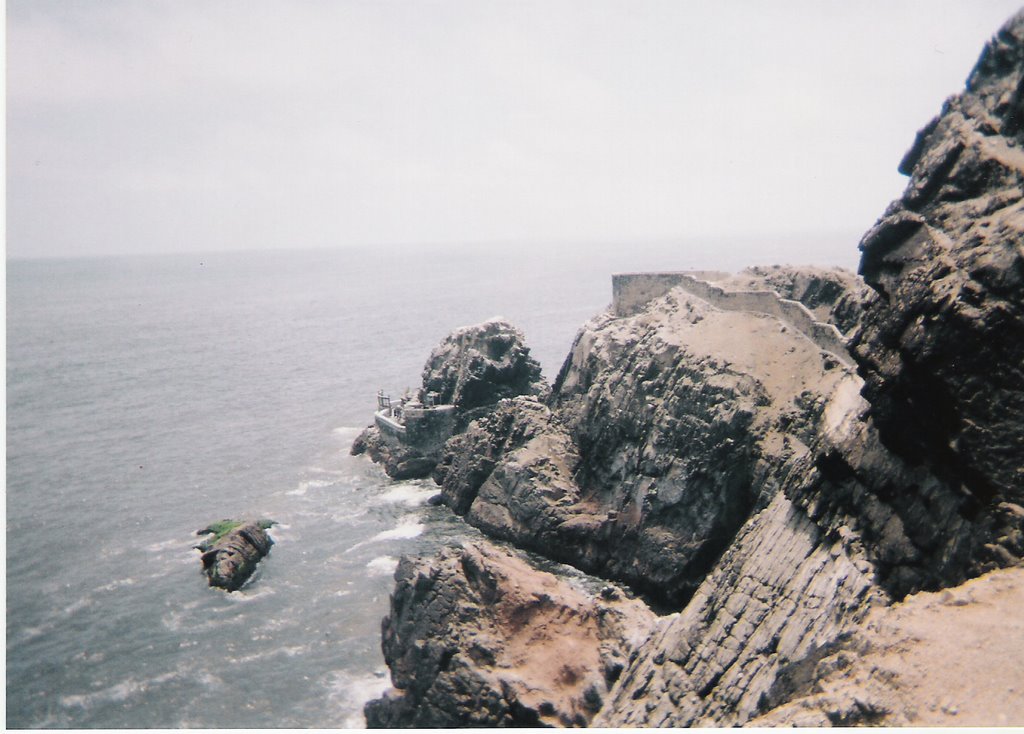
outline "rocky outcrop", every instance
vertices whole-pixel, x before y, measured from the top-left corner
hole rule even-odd
[[[428,477],[437,463],[438,457],[435,453],[424,454],[419,447],[406,445],[397,440],[387,437],[374,425],[363,430],[353,443],[350,450],[351,455],[360,455],[365,453],[372,461],[381,465],[389,477],[399,480]]]
[[[595,596],[553,575],[540,572],[511,553],[484,542],[446,550],[434,558],[404,558],[397,569],[390,616],[383,621],[383,648],[395,688],[366,706],[367,723],[372,727],[446,728],[464,726],[585,726],[602,704],[604,696],[628,660],[631,650],[645,635],[653,617],[640,602],[626,598],[621,591],[609,586]]]
[[[500,319],[493,319],[478,325],[461,328],[449,334],[431,354],[424,367],[421,387],[413,400],[401,402],[405,413],[402,435],[395,435],[395,431],[383,431],[376,425],[368,427],[357,438],[350,449],[353,456],[365,453],[374,461],[381,464],[389,476],[397,480],[429,476],[440,458],[440,449],[447,437],[462,432],[473,419],[486,415],[499,401],[519,395],[546,396],[549,389],[542,376],[540,364],[531,357],[522,333],[512,325]],[[432,421],[435,405],[455,406],[436,421]]]
[[[434,349],[423,369],[421,397],[431,393],[436,394],[436,402],[455,406],[459,417],[456,431],[460,430],[476,417],[485,414],[500,400],[521,395],[545,396],[548,390],[541,373],[541,365],[531,357],[522,332],[507,322],[499,319],[494,319],[478,325],[461,328],[449,334],[439,346]]]
[[[222,520],[198,531],[196,535],[213,535],[195,547],[201,552],[201,561],[210,586],[221,588],[229,592],[237,590],[250,578],[260,560],[270,552],[273,541],[266,532],[275,522],[268,520]]]
[[[435,474],[447,504],[487,533],[587,571],[630,584],[656,602],[678,608],[689,597],[750,514],[768,504],[796,458],[806,454],[827,397],[849,371],[796,330],[767,315],[721,310],[680,289],[650,303],[644,311],[621,319],[601,314],[582,329],[558,378],[548,405],[526,400],[508,401],[448,444]]]
[[[907,194],[865,238],[862,273],[878,294],[870,298],[851,342],[861,375],[836,385],[803,467],[790,473],[774,503],[788,503],[786,526],[799,531],[785,545],[803,547],[801,562],[750,567],[760,554],[772,556],[771,540],[746,541],[749,537],[778,532],[768,509],[749,522],[681,616],[667,624],[663,637],[652,640],[623,677],[598,720],[607,725],[739,723],[782,705],[800,688],[793,681],[824,673],[862,621],[869,598],[876,607],[915,591],[953,585],[994,566],[1018,563],[1023,513],[1016,500],[1024,445],[1016,441],[1022,426],[1019,340],[1006,321],[1020,313],[1021,291],[1008,288],[980,299],[985,305],[969,312],[948,289],[955,283],[969,288],[981,229],[1009,238],[1000,247],[1019,251],[1020,238],[1005,226],[983,225],[952,189],[926,205],[920,181],[912,179]],[[958,110],[977,109],[977,91],[969,91],[945,107],[954,120],[929,126],[907,160],[925,160],[933,146],[943,147],[937,131],[954,129]],[[892,713],[866,699],[829,704],[832,723],[872,723]],[[1023,22],[1017,17],[983,54],[979,69],[1005,65],[1008,46],[1016,45]],[[986,434],[992,443],[986,459],[956,440],[968,430]],[[729,582],[735,578],[761,586],[774,577],[780,584],[745,599]],[[808,594],[803,586],[805,563],[817,557],[830,559],[812,574],[820,594]],[[907,224],[911,205],[933,217],[933,224]],[[992,420],[990,399],[1003,400],[1004,414]],[[1016,88],[1022,65],[1014,60],[1008,84]],[[1004,260],[1006,284],[1020,266]],[[772,616],[759,617],[763,601],[778,609]],[[1015,205],[993,216],[1017,220]],[[778,639],[765,647],[762,635],[776,633]],[[986,364],[964,354],[979,349]],[[977,335],[986,334],[989,342],[982,348]],[[972,471],[987,478],[972,482]],[[984,486],[1004,488],[986,494]]]
[[[962,94],[947,100],[940,115],[921,131],[899,169],[911,177],[906,190],[862,240],[861,274],[877,294],[868,307],[854,346],[872,416],[883,442],[910,462],[923,465],[947,484],[971,547],[963,556],[959,578],[1011,562],[1023,555],[1020,508],[1024,503],[1024,191],[1024,18],[1018,14],[987,45]]]
[[[770,504],[744,527],[715,570],[680,614],[666,619],[629,666],[595,724],[603,726],[732,726],[741,724],[775,702],[782,674],[831,649],[868,611],[877,594],[871,583],[871,567],[854,551],[848,537],[827,537],[781,493]]]
[[[985,49],[964,93],[947,101],[940,116],[921,132],[901,166],[911,183],[861,243],[864,286],[848,274],[759,267],[735,276],[678,273],[618,279],[614,311],[597,316],[581,330],[547,400],[509,399],[447,443],[435,473],[445,503],[490,535],[636,588],[664,612],[613,684],[591,723],[604,726],[681,726],[803,722],[845,724],[913,721],[904,700],[884,693],[897,679],[874,661],[857,673],[856,660],[873,653],[869,639],[901,600],[954,586],[993,569],[1020,564],[1024,551],[1024,203],[1024,13],[1011,20]],[[398,649],[412,650],[446,619],[459,619],[459,605],[435,606],[448,581],[420,600],[410,593],[409,570],[400,577],[391,615],[414,631]],[[438,695],[401,696],[404,718],[377,721],[403,724],[440,705],[448,689],[433,689]],[[420,691],[419,676],[390,657],[398,688]],[[845,333],[823,349],[814,324],[827,321]]]

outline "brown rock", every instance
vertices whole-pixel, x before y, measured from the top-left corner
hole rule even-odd
[[[265,530],[274,525],[272,521],[262,520],[236,521],[225,520],[198,531],[196,535],[213,534],[213,538],[207,540],[195,547],[202,552],[201,559],[204,571],[208,577],[209,585],[231,591],[239,589],[249,578],[262,558],[268,554],[274,542]]]
[[[483,542],[443,551],[431,559],[403,558],[396,572],[396,588],[391,599],[391,614],[383,621],[383,650],[396,688],[365,706],[370,727],[416,727],[585,725],[599,708],[609,686],[624,666],[632,649],[643,637],[655,619],[642,603],[616,595],[615,599],[594,596],[553,575],[537,570],[512,553]]]

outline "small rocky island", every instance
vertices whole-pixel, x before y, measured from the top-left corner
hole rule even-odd
[[[1017,14],[986,46],[962,93],[945,101],[940,115],[921,130],[899,168],[910,178],[906,191],[862,238],[859,276],[836,269],[757,267],[738,274],[699,272],[622,274],[613,279],[613,306],[582,326],[549,394],[539,382],[519,338],[492,350],[484,333],[515,334],[510,325],[456,331],[431,357],[413,410],[449,404],[450,436],[419,448],[372,427],[356,442],[396,476],[433,474],[445,504],[493,539],[399,563],[382,645],[394,688],[365,706],[370,727],[514,726],[1024,725],[1024,619],[1024,222],[1024,14]],[[593,589],[551,574],[510,546],[576,567],[605,581]]]
[[[195,547],[201,554],[200,558],[210,586],[220,588],[230,592],[241,588],[255,570],[260,560],[268,554],[273,542],[267,532],[275,523],[270,520],[238,520],[224,519],[197,531],[196,535],[212,535]]]

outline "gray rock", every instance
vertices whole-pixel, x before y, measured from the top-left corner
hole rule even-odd
[[[349,451],[353,455],[360,455],[366,453],[369,458],[383,467],[387,476],[397,480],[429,477],[438,460],[438,455],[435,451],[425,455],[419,447],[406,445],[384,436],[376,426],[369,426],[358,435]]]
[[[421,397],[434,392],[438,403],[455,405],[459,414],[463,416],[462,427],[474,417],[488,410],[501,399],[524,395],[545,396],[547,387],[542,377],[540,364],[530,355],[523,333],[507,322],[496,319],[473,326],[459,329],[451,333],[433,351],[423,369]]]
[[[765,505],[778,489],[792,458],[806,452],[829,391],[848,371],[828,366],[815,345],[796,331],[780,331],[776,320],[766,316],[722,311],[686,294],[672,293],[631,317],[598,316],[579,333],[548,404],[524,398],[506,401],[447,444],[435,474],[447,504],[484,532],[595,574],[626,582],[662,605],[678,608],[692,593],[751,512]],[[766,368],[743,338],[722,343],[722,334],[748,332],[755,348],[778,356]]]
[[[542,377],[540,364],[531,357],[522,333],[512,325],[500,320],[491,320],[478,325],[458,329],[450,334],[435,348],[424,366],[422,384],[415,398],[420,405],[454,405],[454,415],[426,428],[426,435],[417,435],[416,429],[423,421],[407,424],[407,438],[401,439],[384,433],[375,426],[368,427],[356,438],[351,448],[351,455],[367,454],[373,461],[381,464],[388,475],[396,480],[430,476],[441,457],[440,449],[447,438],[464,430],[473,419],[487,415],[499,401],[519,395],[546,396],[550,390]]]
[[[891,501],[910,534],[956,536],[965,548],[950,562],[941,562],[948,551],[940,545],[924,565],[945,565],[945,570],[905,589],[951,583],[1024,557],[1021,520],[1005,513],[1000,504],[1024,501],[1024,247],[1024,149],[1024,97],[1024,14],[1017,14],[986,46],[962,93],[945,101],[941,114],[922,130],[899,168],[911,178],[904,193],[862,239],[860,272],[875,292],[852,344],[873,420],[883,443],[903,458],[942,479],[943,488],[930,491],[910,485]],[[917,506],[938,501],[949,509],[948,521],[922,514]]]

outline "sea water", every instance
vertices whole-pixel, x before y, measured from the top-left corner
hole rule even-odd
[[[611,272],[642,269],[725,268],[790,260],[851,263],[849,242],[825,251],[814,240],[794,249],[785,242],[732,247],[709,245],[382,248],[7,261],[7,725],[12,728],[363,727],[362,704],[389,685],[378,639],[398,558],[461,542],[475,533],[445,508],[425,504],[436,489],[430,480],[393,482],[364,457],[349,456],[351,441],[372,418],[376,391],[415,388],[428,353],[452,329],[501,315],[520,327],[549,380],[554,378],[580,324],[609,304]],[[274,547],[249,583],[231,595],[208,587],[200,570],[195,531],[216,519],[247,517],[273,518]]]

